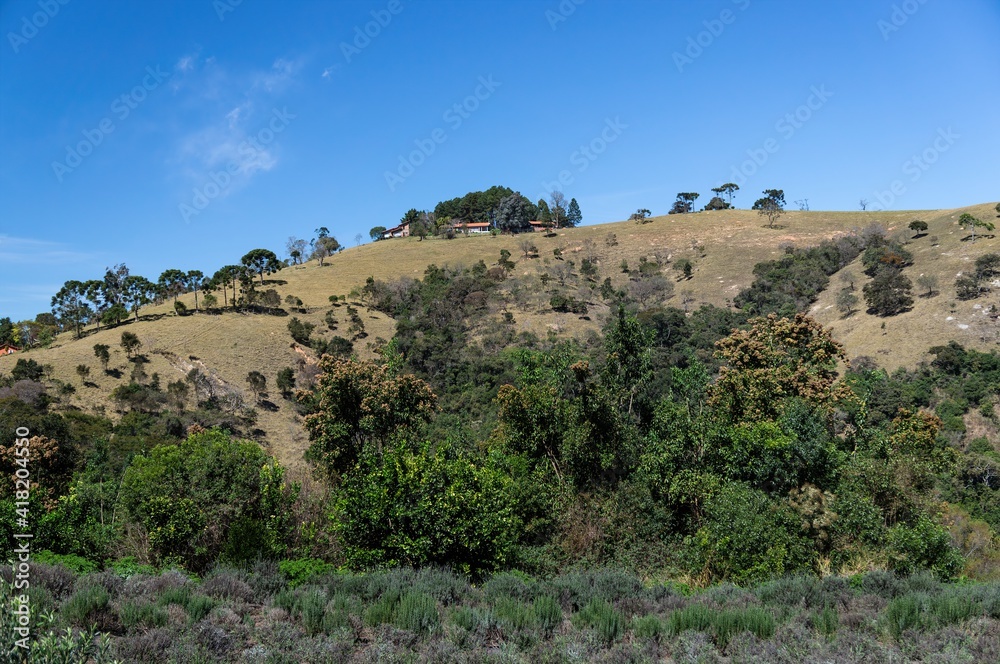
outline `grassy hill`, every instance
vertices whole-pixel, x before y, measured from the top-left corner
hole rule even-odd
[[[319,336],[343,335],[348,323],[342,306],[335,309],[339,330],[328,332],[324,319],[331,295],[346,296],[359,309],[368,337],[354,344],[361,357],[371,356],[370,341],[393,337],[395,320],[363,307],[356,295],[369,276],[390,282],[401,277],[420,278],[429,264],[459,266],[482,260],[493,265],[505,248],[516,262],[504,307],[513,314],[518,328],[538,335],[579,336],[601,327],[609,309],[591,293],[588,316],[552,312],[540,275],[556,272],[572,260],[578,270],[583,258],[597,259],[598,283],[609,277],[616,287],[628,283],[621,262],[637,267],[641,259],[661,262],[672,281],[677,277],[670,264],[688,258],[694,267],[691,279],[675,283],[675,292],[664,305],[696,307],[703,303],[725,306],[752,281],[754,264],[780,256],[788,245],[805,247],[878,221],[892,232],[904,231],[911,220],[920,218],[930,225],[926,235],[907,244],[915,263],[904,272],[914,280],[922,273],[938,277],[940,292],[932,297],[918,298],[911,312],[885,319],[859,312],[842,319],[833,302],[840,285],[836,275],[810,312],[846,344],[849,356],[870,355],[888,368],[913,365],[925,358],[928,347],[953,339],[976,348],[996,347],[998,323],[984,315],[989,306],[996,307],[996,294],[966,303],[956,300],[953,282],[981,254],[1000,251],[997,237],[980,237],[974,244],[965,240],[966,234],[955,222],[964,210],[991,221],[997,216],[991,204],[955,210],[887,212],[787,212],[772,229],[754,211],[732,210],[657,217],[645,224],[621,222],[561,230],[554,236],[461,236],[453,240],[408,238],[384,241],[347,249],[320,267],[315,261],[287,268],[267,280],[283,299],[288,295],[300,298],[307,312],[284,316],[198,312],[181,318],[173,314],[172,302],[142,310],[140,319],[109,330],[89,328],[82,340],[64,333],[50,347],[0,359],[0,373],[7,373],[21,355],[51,366],[51,377],[77,386],[75,394],[63,396],[63,405],[114,415],[108,393],[128,379],[129,365],[119,343],[123,329],[136,333],[142,342],[147,374],[158,373],[163,384],[181,379],[195,366],[212,375],[217,382],[247,390],[246,375],[256,369],[267,376],[271,407],[259,407],[258,423],[267,447],[294,475],[305,471],[302,453],[308,443],[293,405],[277,396],[274,379],[280,369],[315,360],[313,351],[295,346],[286,327],[292,315],[315,324]],[[112,347],[111,368],[123,372],[120,378],[104,375],[92,349],[99,342]],[[80,364],[90,365],[92,386],[84,386],[75,369]],[[538,248],[534,257],[525,257],[520,244],[527,238]],[[866,279],[857,265],[848,267],[858,276],[858,291]],[[191,308],[195,307],[193,294],[180,297]]]

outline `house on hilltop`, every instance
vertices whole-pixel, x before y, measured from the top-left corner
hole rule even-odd
[[[382,239],[396,238],[403,237],[408,237],[410,234],[410,223],[406,222],[392,228],[387,229],[382,234]]]
[[[8,343],[0,345],[0,356],[12,355],[13,354],[20,351],[21,349]]]

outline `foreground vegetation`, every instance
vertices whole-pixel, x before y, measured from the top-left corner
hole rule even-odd
[[[35,563],[32,568],[35,629],[62,635],[37,642],[32,662],[159,662],[245,662],[250,663],[349,662],[654,662],[669,658],[674,662],[903,661],[996,661],[1000,655],[1000,584],[949,585],[925,574],[902,578],[881,572],[844,578],[789,577],[746,589],[724,584],[698,592],[675,584],[647,584],[621,571],[570,572],[545,580],[504,572],[475,585],[449,571],[400,569],[361,575],[327,570],[319,560],[253,564],[243,569],[215,568],[199,579],[174,570],[160,573],[123,563],[101,572],[78,574],[59,564]],[[18,661],[5,651],[0,661]],[[92,626],[105,636],[95,638]]]

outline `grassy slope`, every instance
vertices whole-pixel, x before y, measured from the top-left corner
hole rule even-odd
[[[469,265],[480,259],[492,265],[505,247],[517,261],[515,273],[526,288],[541,287],[535,276],[554,267],[553,248],[561,248],[566,259],[578,263],[581,256],[594,251],[600,260],[600,280],[609,275],[618,286],[628,279],[618,268],[623,259],[636,268],[641,255],[653,259],[653,253],[695,261],[693,279],[677,285],[677,292],[666,304],[680,306],[680,292],[690,290],[696,302],[723,306],[752,281],[753,264],[781,255],[785,242],[804,247],[876,220],[897,231],[917,217],[930,224],[928,236],[910,243],[916,264],[907,270],[912,279],[925,271],[939,276],[941,295],[918,299],[913,311],[887,320],[884,334],[880,327],[883,320],[860,312],[843,321],[832,304],[839,284],[837,277],[813,308],[813,314],[847,344],[849,356],[870,355],[889,367],[912,365],[925,357],[927,347],[954,339],[977,348],[985,345],[972,334],[979,306],[997,299],[958,303],[954,298],[953,279],[980,254],[1000,250],[997,238],[978,239],[974,245],[960,240],[965,235],[954,222],[961,211],[911,212],[788,212],[774,229],[766,228],[758,215],[746,209],[660,217],[645,225],[623,222],[560,231],[557,237],[530,236],[540,250],[537,259],[522,259],[518,237],[465,236],[454,240],[406,238],[375,243],[345,250],[321,268],[314,262],[288,268],[273,276],[279,295],[294,294],[311,310],[297,317],[315,323],[321,333],[329,295],[346,295],[371,276],[388,281],[402,276],[420,278],[428,264]],[[118,344],[123,328],[138,333],[149,361],[146,373],[160,373],[162,384],[182,378],[192,366],[200,366],[227,383],[245,389],[248,371],[263,371],[272,389],[277,372],[303,355],[291,347],[286,317],[236,314],[173,316],[170,304],[144,309],[141,320],[113,330],[91,331],[80,341],[65,333],[50,348],[31,351],[26,355],[53,367],[53,376],[79,387],[68,403],[86,410],[104,409],[114,415],[106,395],[126,378],[130,369]],[[308,443],[292,407],[272,390],[270,399],[279,409],[273,412],[260,408],[258,425],[267,435],[267,448],[296,474],[305,470],[301,455]],[[575,335],[599,329],[608,309],[592,296],[590,320],[546,310],[547,297],[540,294],[527,306],[513,309],[518,326],[544,336],[548,330]],[[388,340],[394,334],[394,322],[381,313],[362,311],[369,337],[354,346],[362,357],[371,356],[365,344],[378,336]],[[112,346],[112,368],[121,368],[125,374],[121,380],[102,375],[92,349],[97,342]],[[83,387],[74,367],[89,364],[96,387]],[[990,205],[968,208],[980,218],[993,219],[996,215]],[[18,356],[0,358],[0,373],[8,373]],[[344,307],[336,309],[341,335],[347,326]],[[606,239],[613,232],[618,246],[608,246]],[[180,298],[193,308],[193,294]],[[930,236],[939,237],[939,246],[931,247]]]

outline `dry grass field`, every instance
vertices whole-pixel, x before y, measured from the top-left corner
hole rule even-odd
[[[927,357],[927,348],[953,339],[976,348],[997,347],[997,322],[984,316],[984,310],[997,304],[998,287],[989,297],[964,303],[955,298],[953,282],[981,254],[1000,250],[997,237],[980,237],[973,245],[955,222],[963,210],[990,221],[997,217],[992,204],[956,210],[887,212],[787,212],[772,229],[752,210],[732,210],[657,217],[645,224],[619,222],[558,231],[555,236],[461,236],[453,240],[406,238],[372,243],[345,250],[320,267],[315,261],[287,268],[269,278],[279,295],[300,297],[309,313],[281,316],[198,312],[182,317],[175,316],[170,303],[142,310],[140,319],[110,330],[89,328],[82,340],[64,333],[50,347],[0,359],[0,373],[8,373],[18,357],[25,356],[52,367],[52,377],[76,385],[76,393],[63,399],[71,406],[116,416],[107,396],[115,386],[128,379],[129,366],[119,344],[122,330],[134,331],[142,341],[148,375],[158,373],[163,384],[182,378],[192,367],[199,367],[221,382],[247,391],[246,375],[254,369],[265,374],[275,411],[259,408],[258,427],[266,433],[266,447],[296,475],[306,470],[301,456],[308,442],[292,406],[278,396],[273,384],[278,371],[313,352],[295,348],[286,326],[292,315],[315,324],[317,335],[329,336],[324,320],[331,295],[348,295],[369,277],[389,281],[402,277],[420,278],[429,264],[456,266],[496,262],[504,248],[516,262],[514,282],[522,289],[543,290],[538,276],[572,260],[578,268],[583,257],[597,258],[600,281],[609,276],[617,287],[628,280],[619,267],[624,259],[634,269],[642,258],[664,262],[666,276],[675,277],[669,263],[685,257],[693,262],[692,278],[676,284],[674,295],[664,303],[680,307],[683,293],[691,299],[690,306],[708,303],[724,307],[752,281],[753,264],[780,256],[787,244],[805,247],[878,221],[892,232],[904,231],[909,222],[919,218],[930,224],[928,234],[907,244],[916,261],[905,273],[913,280],[923,273],[937,275],[940,292],[932,297],[918,297],[912,311],[885,320],[860,311],[843,320],[833,303],[841,284],[836,274],[811,311],[846,344],[849,356],[870,355],[889,368],[913,365]],[[608,308],[593,296],[588,317],[553,313],[541,291],[513,310],[518,327],[538,334],[581,335],[602,327]],[[369,337],[354,344],[360,357],[371,356],[368,341],[393,337],[395,322],[383,314],[366,310],[352,297],[348,300],[359,308]],[[111,367],[123,371],[121,379],[103,375],[92,350],[98,342],[112,347]],[[93,386],[85,388],[75,370],[80,363],[90,366]],[[537,256],[525,258],[520,245],[527,238],[537,246]],[[340,323],[337,335],[348,327],[343,305],[334,312]],[[859,266],[851,266],[859,293],[865,279]],[[193,294],[180,298],[193,310]],[[553,255],[561,249],[563,262]],[[208,273],[216,266],[201,266]]]

